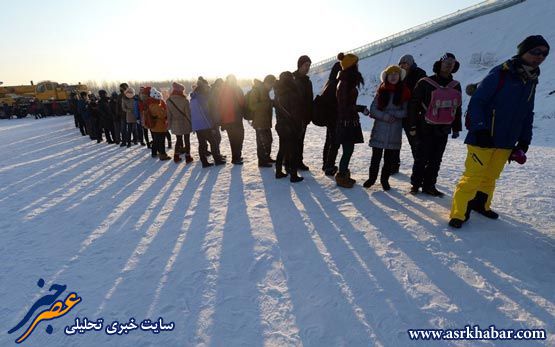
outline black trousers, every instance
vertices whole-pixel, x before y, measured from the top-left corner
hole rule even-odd
[[[278,153],[276,157],[276,171],[282,171],[285,162],[286,169],[290,174],[294,176],[297,174],[298,166],[300,162],[300,153],[299,140],[300,134],[294,134],[293,132],[278,130],[279,142],[279,148]]]
[[[190,140],[190,134],[187,134],[183,135],[176,135],[175,150],[176,153],[184,153],[188,155],[190,155],[191,151]]]
[[[244,128],[242,122],[238,122],[232,124],[226,125],[226,129],[228,136],[230,144],[232,155],[232,161],[236,161],[242,159],[242,150],[244,138]]]
[[[168,144],[168,148],[172,148],[172,141],[171,134],[168,129],[168,131],[165,134],[165,139],[167,140]]]
[[[164,143],[165,141],[166,133],[164,132],[152,132],[153,141],[151,149],[152,153],[153,156],[158,155],[166,155]]]
[[[391,173],[391,169],[395,159],[399,154],[400,150],[385,149],[374,147],[372,147],[372,155],[371,162],[369,170],[369,180],[374,184],[377,179],[382,156],[384,157],[384,163],[382,167],[380,180],[383,182],[388,182],[389,177]]]
[[[87,131],[85,122],[80,114],[76,114],[75,116],[76,124],[80,131],[82,135],[87,135]]]
[[[327,126],[326,138],[323,150],[323,163],[322,170],[325,170],[329,168],[333,168],[335,165],[340,145],[335,143],[335,133],[336,129],[335,124]]]
[[[404,125],[403,128],[411,149],[411,153],[414,160],[416,156],[417,141],[417,137],[415,136],[411,136],[409,132],[410,132],[410,127]],[[399,151],[393,161],[393,166],[396,166],[397,170],[396,170],[397,172],[400,165],[400,151]]]
[[[423,130],[418,136],[416,150],[416,154],[411,177],[411,184],[417,187],[430,188],[435,186],[442,161],[443,154],[445,150],[448,138],[448,134],[439,134],[433,131],[429,131]]]
[[[300,136],[297,141],[298,141],[298,145],[299,151],[298,155],[299,165],[302,163],[303,163],[304,159],[303,152],[304,154],[304,142],[306,133],[307,125],[305,124],[303,124]]]
[[[259,163],[266,163],[270,161],[271,157],[271,151],[273,139],[271,129],[256,129],[255,132],[256,132],[257,154],[258,159]]]
[[[222,160],[220,152],[219,144],[217,142],[217,138],[214,136],[213,129],[205,129],[196,131],[197,136],[199,145],[199,157],[200,161],[204,164],[209,163],[207,158],[208,154],[208,144],[210,144],[211,152],[214,160]]]

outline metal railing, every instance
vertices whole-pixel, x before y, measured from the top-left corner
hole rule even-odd
[[[504,9],[525,1],[527,0],[488,0],[480,3],[452,13],[381,39],[357,48],[344,52],[356,54],[361,60],[409,42],[413,41],[455,25],[484,15]],[[329,70],[336,61],[336,56],[315,63],[311,67],[311,73],[317,73]]]

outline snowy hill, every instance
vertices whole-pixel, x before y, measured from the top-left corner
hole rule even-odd
[[[546,92],[554,88],[553,55],[544,64],[537,98],[538,131],[525,166],[511,164],[503,171],[492,207],[502,215],[495,222],[474,214],[463,230],[455,232],[446,226],[453,189],[462,171],[466,151],[462,139],[449,140],[437,187],[448,195],[444,199],[408,195],[411,161],[408,146],[403,146],[401,173],[391,178],[392,190],[386,193],[377,187],[367,190],[360,185],[367,177],[371,151],[366,144],[356,146],[350,169],[358,184],[351,190],[340,189],[319,170],[325,129],[309,126],[304,154],[310,169],[302,183],[292,185],[286,180],[275,180],[273,169],[257,168],[254,131],[245,123],[244,165],[202,168],[198,160],[188,165],[156,161],[145,148],[136,145],[129,149],[92,142],[73,127],[73,117],[0,121],[0,314],[0,346],[12,346],[26,328],[7,334],[54,283],[68,286],[60,300],[73,290],[83,299],[65,317],[40,323],[23,346],[489,346],[555,346],[555,220],[555,150],[551,143],[552,118],[543,118],[555,109],[553,97]],[[430,71],[432,62],[447,50],[457,54],[463,66],[457,75],[463,83],[479,80],[488,70],[471,64],[473,54],[495,53],[498,62],[512,55],[518,42],[528,34],[542,34],[555,45],[554,28],[547,23],[555,14],[551,0],[529,0],[522,4],[463,24],[361,62],[367,83],[362,102],[369,103],[380,70],[403,54],[412,53],[423,68]],[[407,329],[463,329],[466,325],[507,329],[546,329],[547,341],[410,341]],[[147,319],[175,322],[175,329],[157,334],[137,329],[114,335],[91,329],[68,336],[63,331],[85,317],[95,321],[102,318],[105,324]],[[230,155],[226,133],[222,140],[222,154]],[[371,122],[364,121],[364,137],[368,141]],[[196,136],[192,136],[193,156],[198,159]],[[273,157],[277,149],[277,136],[274,132]],[[46,281],[42,289],[36,284],[40,277]],[[318,86],[324,77],[316,76]],[[51,325],[52,335],[45,331]]]
[[[366,86],[359,100],[370,103],[378,84],[381,71],[390,64],[397,64],[400,57],[406,54],[412,54],[418,65],[429,73],[432,73],[432,64],[446,52],[453,52],[461,64],[460,70],[456,73],[455,78],[460,81],[463,87],[470,83],[480,81],[492,67],[516,54],[516,46],[527,36],[539,33],[555,48],[555,25],[551,22],[555,16],[555,3],[551,0],[527,0],[522,3],[500,11],[467,21],[447,29],[365,59],[359,61],[359,67],[366,81]],[[555,93],[549,96],[550,92],[555,91],[555,65],[552,53],[541,66],[541,74],[536,96],[536,108],[534,144],[553,146],[555,138]],[[327,79],[329,70],[312,77],[317,94]],[[469,98],[464,94],[465,106]]]

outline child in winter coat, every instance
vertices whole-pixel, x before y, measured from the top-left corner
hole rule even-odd
[[[369,144],[372,148],[372,157],[369,172],[369,178],[363,185],[366,189],[375,184],[378,175],[380,162],[383,154],[384,158],[384,164],[382,168],[380,181],[384,190],[390,190],[389,180],[394,159],[398,157],[402,141],[402,119],[406,117],[407,113],[407,105],[410,98],[410,91],[402,82],[405,76],[405,71],[396,65],[391,65],[381,73],[381,83],[371,106],[370,116],[375,119]]]
[[[148,119],[153,138],[152,151],[152,156],[154,159],[157,155],[162,161],[171,159],[165,151],[164,141],[168,130],[167,125],[166,105],[162,98],[162,94],[154,88],[149,87],[145,87],[144,92],[150,96],[146,99],[145,106],[145,120]]]

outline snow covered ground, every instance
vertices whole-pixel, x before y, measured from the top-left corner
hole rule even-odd
[[[343,190],[319,171],[323,128],[308,127],[306,157],[311,170],[303,183],[292,185],[286,180],[274,180],[273,170],[256,166],[254,131],[246,128],[245,165],[202,169],[198,161],[188,165],[157,161],[141,146],[124,149],[104,143],[98,144],[78,135],[71,116],[38,120],[30,119],[2,121],[0,153],[0,279],[1,346],[10,346],[19,334],[7,334],[52,283],[66,284],[69,291],[76,291],[83,299],[69,314],[51,322],[53,335],[46,334],[44,321],[24,344],[31,346],[178,346],[201,345],[225,346],[286,345],[325,346],[398,346],[421,345],[408,339],[407,328],[462,328],[467,324],[503,328],[547,328],[550,340],[535,344],[523,342],[514,345],[554,345],[555,317],[555,220],[553,212],[555,148],[533,145],[525,166],[510,164],[500,179],[494,206],[502,217],[496,222],[474,215],[462,231],[454,232],[446,226],[451,194],[462,168],[465,153],[462,140],[449,140],[438,188],[448,193],[444,199],[408,195],[411,160],[404,149],[401,173],[392,178],[393,191],[386,193],[378,188]],[[62,331],[77,318],[127,321],[130,317],[175,322],[175,330],[156,334],[136,330],[120,337],[94,331],[67,337]],[[353,176],[360,183],[366,178],[370,157],[368,145],[357,145],[352,163]],[[43,291],[35,285],[39,277],[47,281]],[[371,123],[365,120],[364,129],[368,138]],[[453,345],[481,345],[475,341]],[[224,153],[229,151],[224,133]]]

